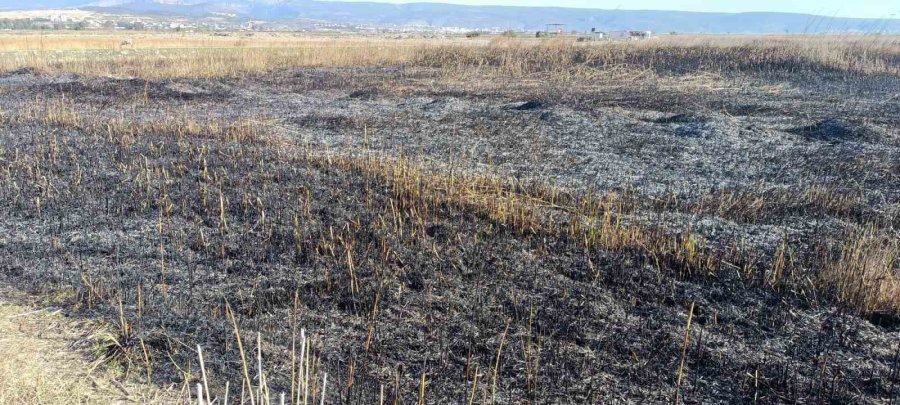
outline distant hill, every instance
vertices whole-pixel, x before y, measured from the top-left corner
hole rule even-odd
[[[431,3],[393,4],[372,2],[354,3],[308,0],[47,0],[35,0],[22,4],[0,5],[1,9],[80,8],[135,13],[160,13],[199,16],[226,13],[241,18],[268,20],[311,19],[346,24],[361,24],[381,26],[403,26],[416,25],[436,27],[462,27],[476,29],[492,29],[539,30],[549,23],[566,23],[566,29],[584,31],[594,28],[602,30],[637,29],[664,32],[755,33],[808,32],[900,32],[900,19],[873,19],[839,18],[800,14],[767,12],[745,13],[704,13],[694,12],[582,9],[546,7],[473,6]]]

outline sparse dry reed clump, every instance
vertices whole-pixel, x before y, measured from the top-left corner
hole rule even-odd
[[[769,222],[793,213],[815,213],[853,220],[859,223],[874,221],[889,223],[895,220],[890,212],[878,213],[870,212],[861,191],[823,184],[810,184],[796,189],[772,188],[731,189],[717,190],[701,196],[695,201],[683,201],[674,196],[667,199],[656,202],[655,207],[660,210],[673,210],[695,214],[710,214],[742,223],[760,223]]]
[[[830,291],[837,300],[864,314],[879,313],[900,313],[900,237],[896,234],[884,234],[870,227],[866,227],[852,233],[835,252],[830,252],[823,260],[824,264],[819,279],[823,289]]]
[[[93,114],[78,111],[72,100],[64,98],[38,99],[22,105],[14,116],[6,116],[0,112],[0,124],[5,119],[13,123],[33,123],[81,131],[106,137],[120,143],[125,148],[138,137],[149,134],[167,136],[196,138],[232,142],[251,142],[272,141],[271,138],[262,137],[260,132],[271,120],[263,118],[240,118],[228,120],[201,118],[182,113],[171,113],[160,119],[143,119],[123,116],[103,119],[87,118]]]

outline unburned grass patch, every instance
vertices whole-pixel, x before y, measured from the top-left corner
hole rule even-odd
[[[895,234],[879,232],[871,228],[863,228],[849,235],[842,245],[837,247],[837,253],[833,253],[825,259],[825,265],[820,274],[820,281],[824,289],[832,292],[839,301],[865,314],[873,315],[884,314],[900,315],[900,238]]]

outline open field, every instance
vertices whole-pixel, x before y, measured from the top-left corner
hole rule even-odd
[[[898,74],[900,37],[888,35],[852,36],[738,36],[692,35],[662,36],[651,41],[583,43],[573,44],[574,38],[545,39],[496,37],[424,39],[397,39],[381,36],[350,35],[346,36],[281,33],[250,33],[200,34],[96,32],[80,35],[63,32],[24,32],[7,34],[0,46],[0,70],[7,71],[25,67],[44,73],[71,73],[154,79],[172,77],[211,78],[256,75],[300,67],[355,67],[396,65],[438,68],[446,75],[489,71],[516,76],[540,73],[553,73],[555,77],[604,73],[616,68],[681,74],[704,73],[801,74],[827,72]]]
[[[162,386],[179,383],[185,398],[199,381],[221,399],[228,385],[231,398],[256,403],[285,391],[291,403],[326,396],[329,403],[504,403],[684,402],[689,403],[887,403],[900,400],[900,39],[889,36],[675,37],[636,43],[576,43],[567,39],[455,38],[441,40],[352,37],[144,35],[122,50],[114,33],[39,38],[35,33],[5,33],[0,72],[0,282],[37,295],[59,296],[69,317],[101,319],[118,326],[118,337],[102,357]],[[203,346],[206,381],[197,360],[197,344]],[[311,346],[300,344],[301,327]]]

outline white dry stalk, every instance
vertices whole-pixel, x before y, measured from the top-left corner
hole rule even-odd
[[[325,403],[326,392],[327,378],[328,375],[326,371],[323,376],[323,381],[320,400],[320,405],[324,405]]]
[[[298,386],[296,402],[297,404],[301,403],[300,400],[301,394],[303,394],[303,403],[306,403],[305,391],[304,386],[305,388],[305,375],[304,371],[306,348],[306,342],[305,329],[301,328],[300,335],[300,341],[301,345],[299,362],[297,382],[297,388]]]
[[[492,384],[491,391],[491,403],[494,404],[496,399],[496,390],[498,374],[499,369],[502,350],[510,324],[508,320],[506,327],[501,337],[499,345],[493,372]]]
[[[292,371],[291,380],[291,395],[290,400],[292,405],[296,403],[296,393],[298,389],[296,384],[297,378],[297,370],[296,363],[297,365],[296,346],[296,322],[292,314],[291,331],[291,373]]]
[[[210,390],[209,390],[207,374],[205,369],[205,365],[202,353],[202,348],[198,343],[197,347],[197,351],[199,359],[201,371],[203,382],[203,386],[205,393],[206,397],[205,398],[207,403],[211,404],[212,402],[210,396]]]
[[[261,334],[259,331],[257,334],[257,349],[258,371],[258,404],[264,404],[263,397],[263,383],[264,385],[263,374],[262,362],[261,351]]]
[[[309,365],[310,361],[309,360],[310,355],[311,345],[310,341],[303,338],[306,344],[304,356],[305,369],[304,374],[304,383],[303,404],[307,405],[308,401],[309,383],[309,373],[310,375]]]
[[[252,385],[252,381],[248,371],[249,367],[246,357],[244,348],[240,334],[239,328],[233,312],[226,302],[226,311],[231,321],[235,333],[241,360],[241,365],[243,377],[241,381],[241,393],[239,401],[243,403],[246,394],[245,387],[248,388],[251,405],[256,405],[253,393]]]
[[[203,392],[202,384],[198,382],[196,385],[198,405],[204,405]]]
[[[473,405],[477,387],[478,383],[478,366],[476,363],[473,381],[472,389],[469,401],[468,400],[468,405]]]
[[[223,405],[228,405],[228,399],[230,384],[228,381],[226,381],[224,397],[223,401]]]

